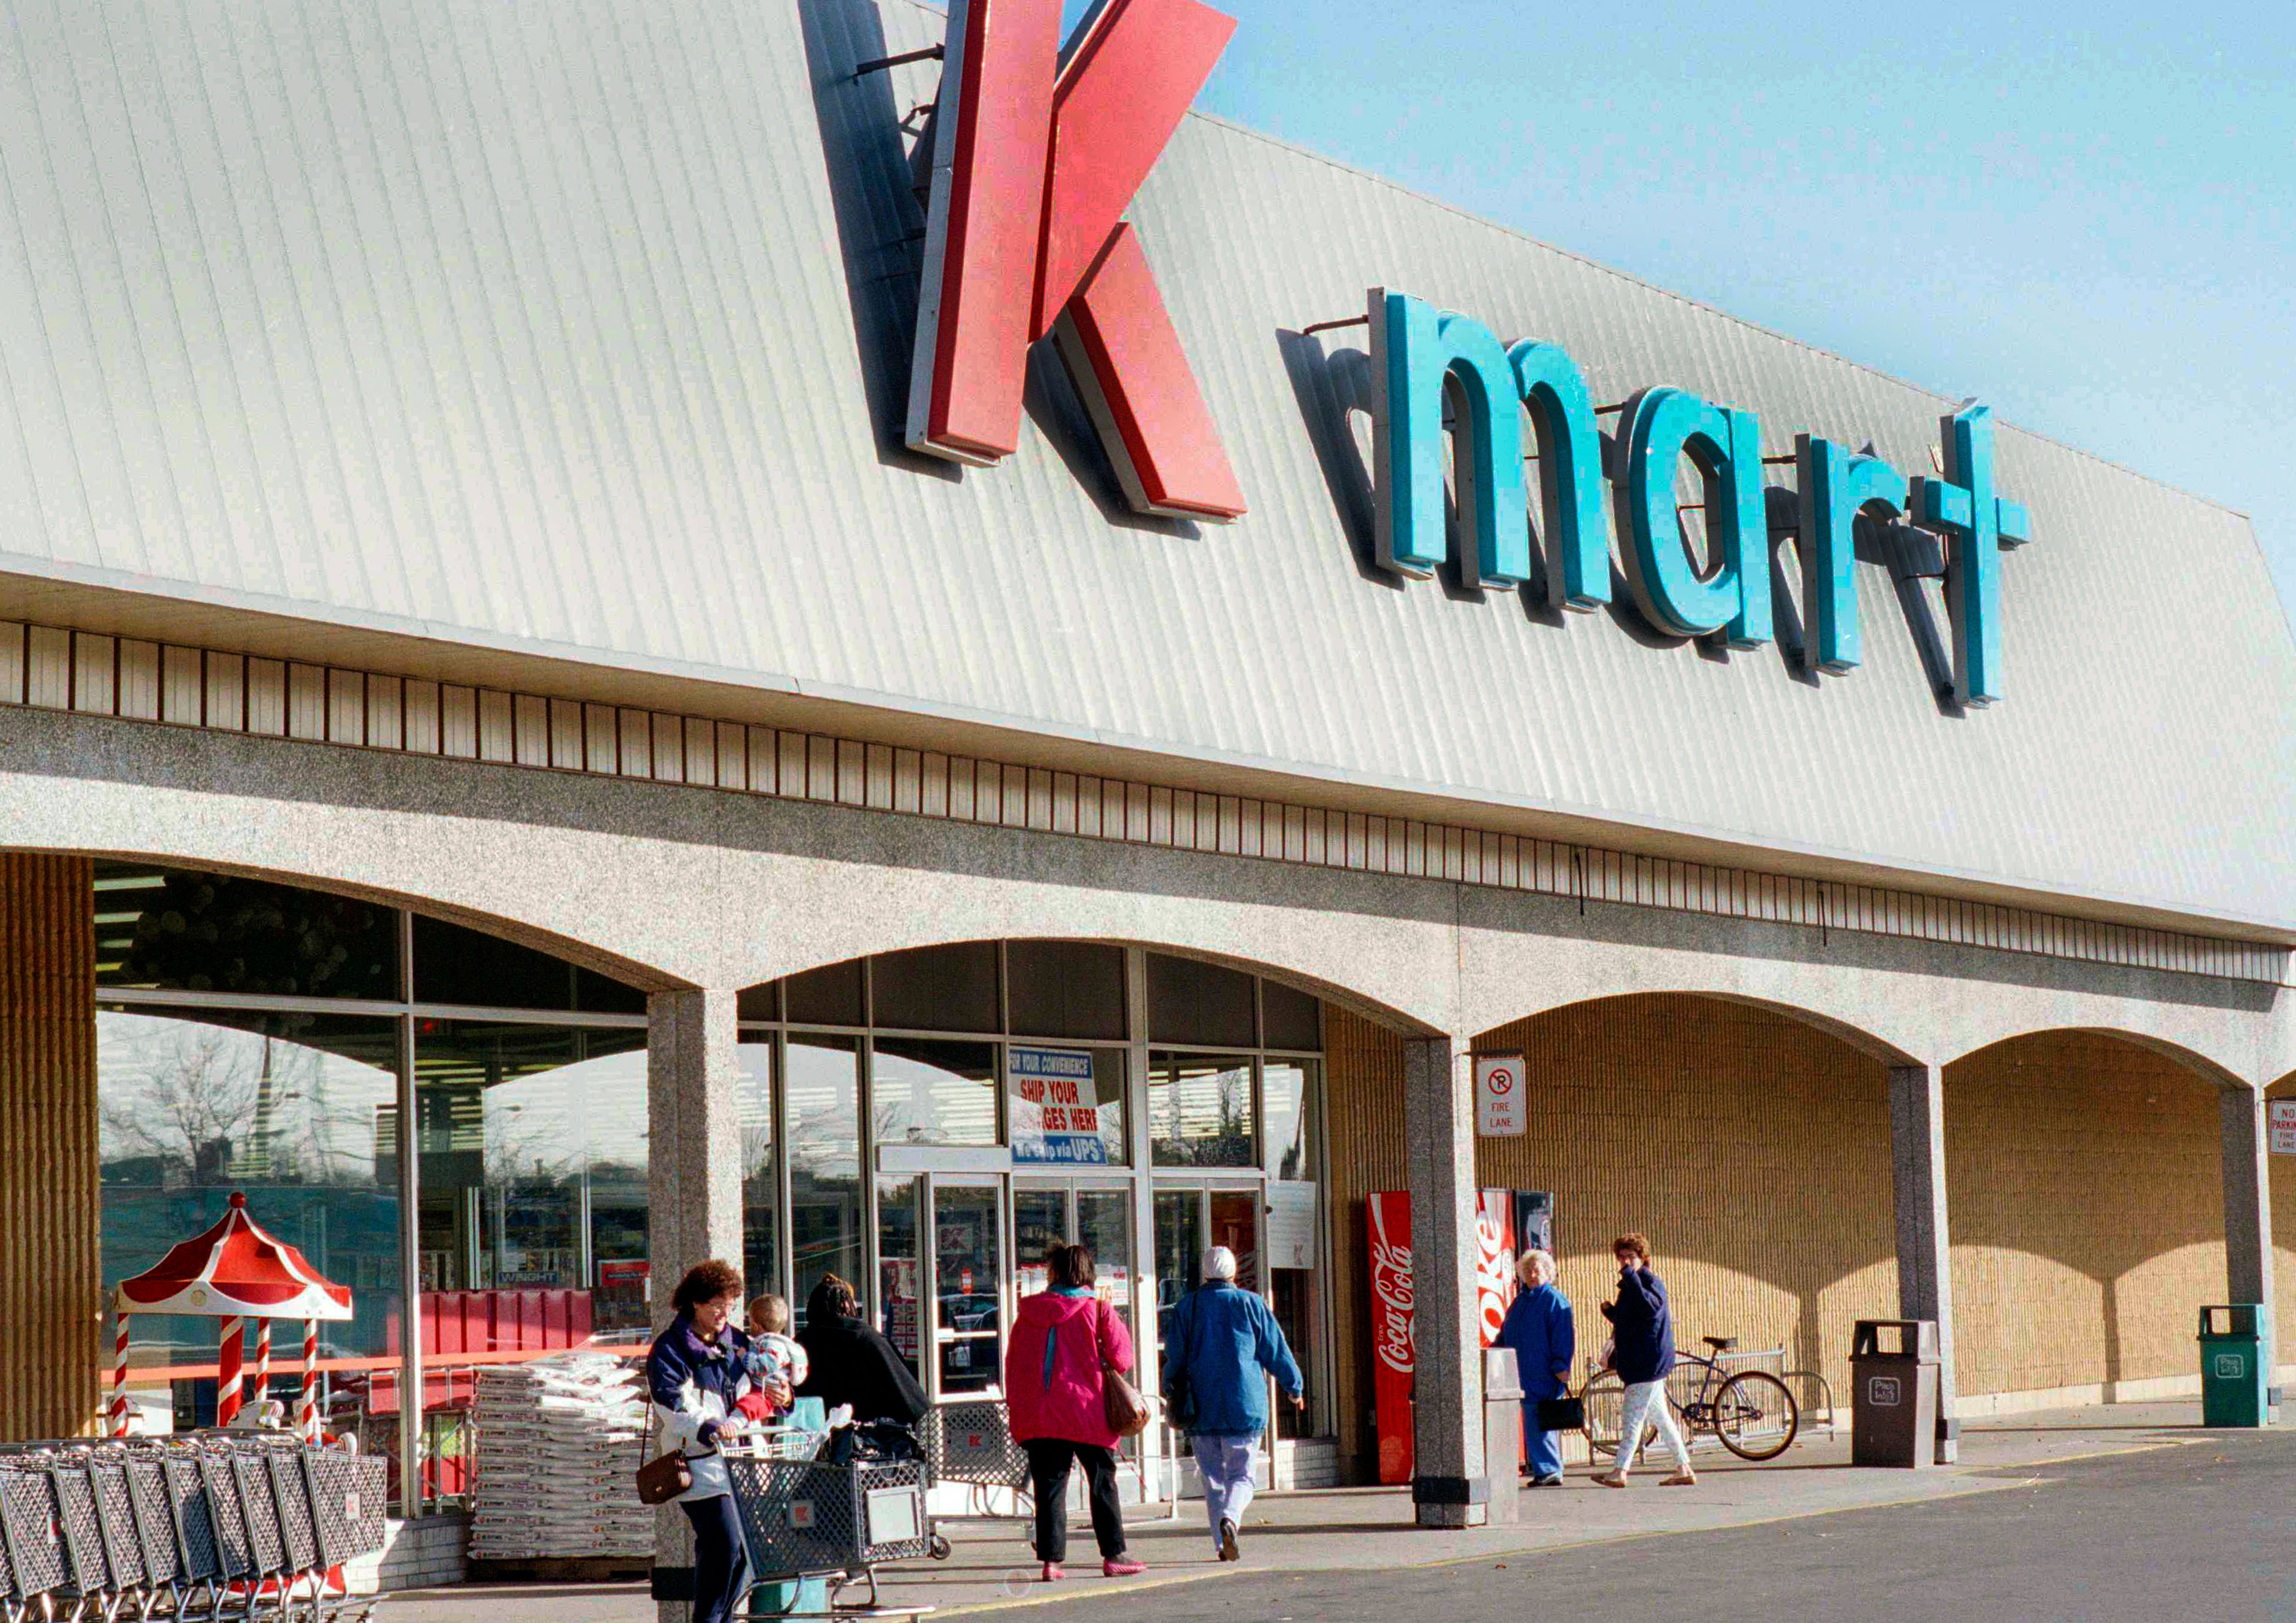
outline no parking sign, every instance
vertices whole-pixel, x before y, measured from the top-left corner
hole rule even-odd
[[[2276,1099],[2268,1102],[2268,1146],[2271,1153],[2278,1155],[2296,1155],[2296,1099]]]
[[[1475,1063],[1478,1135],[1487,1136],[1523,1136],[1528,1124],[1524,1099],[1524,1055],[1518,1053],[1478,1056]]]

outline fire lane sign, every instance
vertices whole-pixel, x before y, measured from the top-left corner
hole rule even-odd
[[[2268,1146],[2270,1153],[2277,1155],[2296,1155],[2296,1098],[2267,1101]]]
[[[1521,1136],[1527,1131],[1527,1111],[1525,1103],[1524,1055],[1514,1053],[1476,1056],[1475,1068],[1478,1135],[1483,1136]]]

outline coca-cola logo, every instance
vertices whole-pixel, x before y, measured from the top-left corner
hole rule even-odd
[[[1392,1246],[1382,1237],[1373,1242],[1370,1259],[1374,1312],[1374,1337],[1375,1353],[1381,1362],[1399,1373],[1409,1373],[1414,1366],[1413,1318],[1414,1295],[1411,1248]]]

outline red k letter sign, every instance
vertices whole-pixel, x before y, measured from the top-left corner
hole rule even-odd
[[[1090,413],[1132,508],[1145,512],[1227,521],[1244,512],[1243,498],[1139,243],[1123,216],[1234,30],[1234,20],[1193,0],[1100,0],[1063,54],[1059,43],[1060,0],[954,0],[934,137],[927,239],[906,435],[912,448],[978,465],[993,464],[1017,448],[1028,347],[1052,335]]]

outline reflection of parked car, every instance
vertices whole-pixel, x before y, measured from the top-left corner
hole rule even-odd
[[[939,1299],[941,1324],[960,1332],[993,1332],[998,1328],[999,1298],[988,1294],[953,1292],[942,1295]]]

